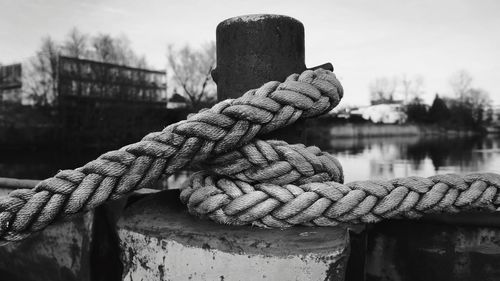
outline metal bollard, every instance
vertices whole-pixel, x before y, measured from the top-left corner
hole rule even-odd
[[[212,73],[212,77],[217,84],[218,101],[230,98],[236,98],[242,95],[246,90],[257,88],[269,81],[284,81],[288,75],[306,70],[305,57],[305,50],[304,27],[301,22],[288,16],[263,14],[265,15],[250,15],[231,18],[224,21],[219,24],[216,31],[217,67]],[[304,130],[306,120],[301,120],[294,124],[260,137],[264,139],[279,139],[294,143],[305,143],[306,138]],[[317,67],[333,70],[332,64],[328,63]]]
[[[123,280],[344,280],[347,260],[349,253],[349,233],[346,227],[295,227],[287,229],[264,229],[247,226],[241,227],[221,225],[189,215],[177,198],[179,191],[167,190],[138,201],[127,208],[124,217],[118,222],[118,232],[124,267]],[[253,15],[232,18],[220,23],[217,29],[217,43],[218,63],[213,75],[218,84],[219,99],[239,97],[247,89],[257,87],[269,80],[283,80],[289,73],[304,71],[304,30],[301,23],[289,17],[272,15]]]
[[[242,95],[246,90],[256,88],[268,81],[283,81],[290,73],[299,73],[305,70],[305,53],[304,30],[303,24],[297,20],[287,16],[269,15],[250,15],[227,19],[219,24],[216,31],[217,53],[217,68],[211,73],[217,86],[218,99],[236,98]]]

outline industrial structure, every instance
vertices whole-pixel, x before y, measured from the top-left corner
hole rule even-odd
[[[3,115],[14,110],[19,113],[17,119],[6,116],[0,116],[3,121],[0,126],[15,131],[20,131],[19,135],[25,136],[34,130],[25,126],[25,119],[33,119],[28,116],[39,116],[41,111],[46,118],[36,118],[28,127],[44,128],[45,132],[63,143],[77,142],[98,146],[103,146],[122,143],[139,137],[148,131],[163,128],[166,118],[166,71],[159,71],[62,56],[58,56],[53,64],[44,69],[37,68],[29,61],[0,67],[0,98]]]

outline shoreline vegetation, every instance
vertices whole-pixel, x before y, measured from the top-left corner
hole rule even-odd
[[[355,122],[329,123],[322,121],[308,122],[305,130],[306,144],[317,146],[321,148],[326,148],[330,147],[332,142],[336,143],[344,141],[369,139],[390,138],[432,139],[452,139],[481,138],[487,135],[485,130],[475,130],[468,128],[461,128],[453,129],[433,124],[379,124],[367,122],[359,123]]]
[[[112,122],[105,122],[106,126],[100,126],[102,130],[96,131],[81,130],[64,138],[65,129],[50,118],[46,118],[45,122],[33,122],[35,120],[40,121],[40,118],[23,118],[32,121],[20,122],[0,122],[0,144],[5,148],[17,149],[26,147],[33,148],[41,148],[55,146],[62,146],[70,148],[78,147],[103,149],[119,147],[138,140],[144,135],[153,130],[160,130],[169,124],[184,119],[189,111],[167,109],[164,113],[151,116],[141,114],[135,115],[145,117],[149,120],[156,120],[150,124],[145,122],[139,126],[110,126],[124,121],[114,117]],[[431,136],[462,137],[473,136],[496,133],[487,131],[483,126],[475,128],[444,126],[436,124],[418,124],[414,123],[394,124],[381,124],[358,120],[352,122],[336,118],[323,117],[318,119],[307,121],[304,127],[308,135],[313,135],[317,138],[325,139],[338,138],[358,138],[402,136]],[[101,131],[113,128],[113,137],[108,137],[111,135],[102,136]],[[17,120],[14,113],[9,116]]]
[[[442,127],[435,125],[403,124],[382,124],[366,123],[362,124],[350,123],[344,124],[333,124],[328,128],[329,136],[337,138],[341,137],[346,138],[372,137],[391,136],[439,136],[443,135],[450,136],[458,136],[456,137],[479,135],[483,133],[481,131],[468,129],[451,129]]]

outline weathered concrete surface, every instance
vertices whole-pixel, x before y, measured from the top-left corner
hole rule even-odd
[[[60,222],[48,227],[45,231],[36,234],[21,242],[12,243],[5,246],[0,247],[0,280],[21,280],[25,281],[38,280],[42,281],[49,280],[53,281],[90,280],[89,260],[92,229],[93,211],[82,215],[77,216],[70,220],[64,222]]]
[[[227,226],[190,216],[178,199],[179,191],[169,190],[146,197],[129,206],[118,224],[118,232],[124,267],[123,280],[134,280],[343,280],[349,249],[349,236],[346,228],[324,228],[296,227],[285,230]]]
[[[368,232],[367,274],[366,281],[390,280],[397,281],[428,281],[432,280],[447,281],[455,281],[476,280],[487,281],[500,280],[500,227],[452,224],[430,221],[402,221],[392,220],[375,225]],[[467,217],[475,216],[479,219],[483,214],[471,215]],[[496,221],[500,220],[500,214],[496,214]],[[456,220],[460,220],[461,215],[457,215]]]
[[[285,230],[224,226],[210,221],[198,219],[186,213],[186,209],[178,200],[178,191],[171,190],[150,196],[131,205],[117,226],[124,267],[124,280],[135,280],[343,280],[349,251],[349,235],[347,228],[315,228],[297,227]],[[249,89],[256,88],[271,80],[283,81],[289,74],[301,72],[306,69],[304,59],[304,27],[300,22],[290,17],[274,15],[250,15],[228,19],[217,26],[217,68],[212,75],[217,84],[219,100],[239,97]],[[279,130],[262,138],[278,138],[292,143],[304,141],[303,124],[296,124],[283,130]],[[331,64],[323,67],[331,68]]]
[[[23,241],[9,244],[0,247],[0,280],[44,281],[48,280],[53,281],[61,280],[65,281],[78,280],[109,281],[121,279],[122,267],[119,258],[118,240],[115,229],[116,221],[128,199],[124,198],[104,205],[84,214],[80,214],[56,223],[50,226],[43,231],[35,234]],[[12,189],[0,189],[0,196],[6,196]],[[133,195],[129,198],[133,201],[138,195]]]

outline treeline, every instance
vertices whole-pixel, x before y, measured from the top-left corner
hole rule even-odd
[[[435,124],[445,127],[472,128],[477,128],[489,124],[493,119],[493,112],[492,107],[471,99],[462,100],[450,98],[442,98],[436,95],[434,101],[430,107],[424,104],[416,102],[411,103],[406,106],[406,111],[409,122]]]
[[[41,44],[34,57],[25,65],[29,68],[23,71],[23,82],[26,86],[24,96],[33,106],[52,106],[57,100],[57,60],[59,55],[80,59],[86,59],[101,62],[146,69],[150,67],[144,55],[139,54],[132,49],[130,41],[125,35],[117,36],[101,33],[93,35],[84,33],[73,27],[62,41],[58,42],[49,36],[42,38]],[[215,42],[210,42],[197,49],[187,45],[176,49],[173,45],[167,46],[166,61],[167,68],[166,73],[168,80],[167,84],[171,87],[170,92],[182,96],[189,110],[195,111],[215,103],[216,87],[210,74],[215,65]]]
[[[473,78],[467,71],[461,70],[452,75],[449,81],[452,94],[448,96],[441,96],[436,94],[433,102],[431,106],[424,103],[422,99],[424,81],[422,76],[409,77],[405,75],[393,78],[381,77],[374,80],[370,85],[371,103],[375,104],[392,103],[399,102],[405,105],[404,109],[407,116],[407,122],[421,124],[434,124],[445,127],[456,128],[479,128],[490,123],[493,118],[492,102],[488,93],[484,90],[473,85]],[[398,93],[399,99],[396,98]]]
[[[415,99],[406,105],[406,111],[409,122],[418,123],[436,124],[444,127],[455,128],[472,128],[476,129],[488,124],[493,120],[493,115],[492,102],[487,92],[481,89],[472,86],[472,76],[465,71],[458,71],[450,80],[450,85],[454,93],[454,97],[440,97],[437,93],[432,104],[430,107],[422,103],[420,99]]]
[[[147,68],[148,64],[144,56],[137,53],[132,49],[130,40],[125,35],[115,36],[105,33],[101,33],[93,35],[84,33],[75,27],[71,30],[61,42],[57,42],[49,36],[42,39],[41,47],[35,55],[40,56],[55,55],[59,54],[70,57],[81,59],[87,59],[102,62],[123,65],[140,68]]]
[[[114,80],[133,79],[140,76],[122,75],[111,67],[109,73],[96,68],[84,68],[95,72],[91,73],[85,69],[84,84],[80,83],[79,77],[66,73],[67,68],[70,73],[74,69],[63,63],[72,60],[65,58],[61,61],[61,56],[107,63],[102,69],[113,64],[143,69],[152,69],[144,56],[134,52],[126,35],[116,36],[102,33],[96,34],[87,34],[73,27],[62,40],[55,40],[49,36],[42,38],[40,46],[29,60],[22,62],[22,87],[14,93],[18,99],[4,102],[0,99],[0,130],[8,130],[9,135],[16,136],[9,145],[41,145],[44,141],[49,144],[66,144],[70,146],[89,146],[103,147],[121,145],[137,140],[149,132],[160,130],[169,124],[185,119],[188,114],[210,106],[216,101],[216,87],[211,77],[211,72],[215,65],[215,42],[210,42],[197,48],[186,45],[178,47],[166,45],[165,64],[165,74],[167,81],[160,79],[161,84],[170,95],[177,97],[171,104],[171,108],[167,110],[168,103],[140,103],[124,98],[133,95],[129,90],[140,83],[132,84],[128,82],[109,86],[97,79],[86,79],[98,75],[104,79],[109,79],[101,73],[107,73],[111,84]],[[86,97],[107,97],[111,95],[118,98],[110,100]],[[151,85],[146,90],[140,89],[140,97],[144,97]],[[33,128],[40,128],[41,133],[35,135]],[[76,93],[69,96],[68,91]],[[6,141],[0,139],[0,145]],[[6,119],[5,115],[13,116]],[[13,115],[9,112],[19,112]]]
[[[61,55],[81,59],[87,59],[100,62],[124,65],[141,68],[147,68],[148,65],[144,56],[137,54],[132,48],[130,42],[125,35],[119,36],[114,36],[102,33],[94,35],[86,34],[74,27],[61,42],[57,42],[50,36],[44,37],[39,48],[31,59],[23,65],[23,99],[33,106],[50,106],[57,102],[58,87],[57,78],[58,57]]]

